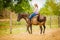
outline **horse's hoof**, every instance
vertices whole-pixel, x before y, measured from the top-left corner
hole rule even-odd
[[[39,33],[42,34],[42,33],[43,32]]]
[[[31,32],[30,34],[32,34]]]
[[[31,32],[30,34],[32,34]]]
[[[43,34],[45,33],[44,31]]]
[[[33,34],[31,33],[29,32],[29,34]]]

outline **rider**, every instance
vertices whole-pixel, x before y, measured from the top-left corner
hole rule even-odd
[[[34,8],[35,7],[33,12],[34,13],[30,15],[29,18],[30,20],[35,16],[38,14],[38,5],[36,4],[34,4]]]

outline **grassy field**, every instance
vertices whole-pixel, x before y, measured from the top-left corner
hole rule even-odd
[[[17,20],[12,20],[12,34],[16,34],[26,32],[27,31],[26,28],[26,23],[24,19],[23,19],[19,22],[15,21]],[[0,35],[9,35],[10,33],[10,26],[9,22],[11,21],[7,20],[9,21],[4,20],[6,21],[0,21]],[[50,21],[51,23],[51,28],[58,28],[58,20],[56,18],[52,18],[51,22],[48,16],[46,23],[46,29],[50,29]],[[34,31],[38,30],[39,32],[39,27],[34,25],[33,26],[33,31]]]

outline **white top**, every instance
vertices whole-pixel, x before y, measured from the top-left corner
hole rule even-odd
[[[38,8],[36,6],[34,9],[34,13],[37,14],[38,14]]]

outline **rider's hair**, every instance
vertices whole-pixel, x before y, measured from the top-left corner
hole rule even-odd
[[[38,5],[36,4],[33,5],[38,8]]]

